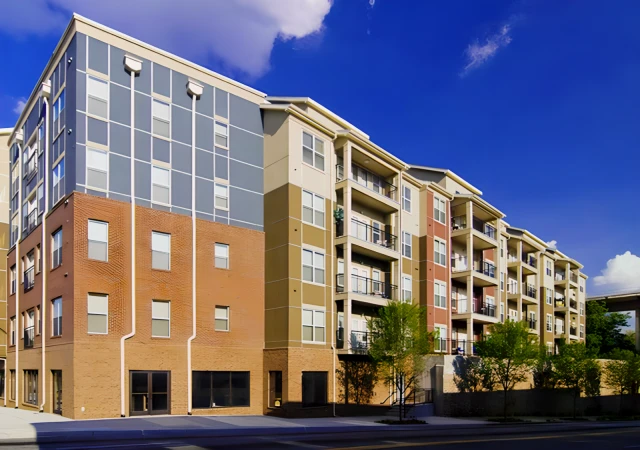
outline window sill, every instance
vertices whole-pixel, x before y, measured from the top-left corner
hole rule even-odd
[[[324,342],[308,341],[303,341],[305,340],[301,341],[304,344],[321,345],[325,345],[328,343]]]
[[[310,164],[303,161],[302,164],[304,166],[306,166],[310,168],[323,174],[326,174],[326,171],[324,170],[319,169],[315,167],[316,166]]]
[[[54,336],[50,336],[49,339],[58,339],[62,338],[62,335],[58,335]]]
[[[38,405],[31,404],[29,403],[21,402],[21,406],[28,408],[34,409],[38,409]]]
[[[59,265],[50,269],[50,273],[53,272],[63,266],[63,265],[61,262]]]
[[[151,339],[154,340],[167,340],[171,338],[170,336],[162,337],[164,336],[151,336]]]
[[[306,284],[318,286],[322,287],[326,287],[326,284],[322,283],[313,282],[304,280],[301,281],[305,284]]]
[[[303,220],[302,219],[302,223],[306,225],[308,225],[323,231],[326,231],[326,228],[315,224],[314,223],[310,223]]]
[[[152,267],[151,270],[161,272],[170,273],[171,271],[171,269],[164,269],[156,268]]]

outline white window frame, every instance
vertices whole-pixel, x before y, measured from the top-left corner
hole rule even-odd
[[[10,269],[10,295],[12,295],[16,293],[17,287],[17,266],[15,263]]]
[[[503,291],[505,290],[505,274],[504,272],[500,272],[500,290]]]
[[[58,203],[64,196],[65,192],[64,180],[65,176],[65,159],[63,156],[52,170],[52,204],[54,205]],[[107,165],[107,175],[108,173],[108,163]],[[107,185],[108,187],[108,180]]]
[[[214,331],[229,332],[230,330],[230,307],[228,306],[216,305],[214,313]],[[225,329],[219,328],[217,322],[220,321],[225,321]],[[225,317],[219,316],[219,312],[224,312]]]
[[[214,266],[217,268],[226,270],[230,269],[230,248],[229,244],[224,243],[216,242],[214,248]],[[218,259],[222,264],[222,260],[224,260],[224,265],[218,265]],[[223,249],[225,254],[223,256]]]
[[[403,211],[404,211],[410,214],[411,212],[412,193],[411,189],[408,185],[404,184],[402,186],[402,205]]]
[[[412,277],[404,275],[402,277],[402,294],[401,301],[408,303],[413,303],[412,284]]]
[[[171,105],[163,101],[154,98],[152,101],[152,135],[160,137],[166,139],[171,139]],[[166,124],[168,129],[167,135],[158,132],[156,128],[156,121]],[[155,114],[160,112],[159,107],[166,107],[168,114],[168,118],[163,117],[159,114]],[[158,109],[155,105],[159,105]]]
[[[446,224],[446,202],[441,198],[437,196],[434,196],[434,219],[438,222],[442,224]]]
[[[554,326],[553,315],[551,314],[546,314],[546,328],[545,328],[547,332],[554,332]]]
[[[152,165],[152,187],[151,198],[153,203],[165,205],[171,205],[171,171],[169,168],[155,165]],[[164,202],[154,198],[154,186],[160,188],[169,190],[167,196],[168,202]],[[157,175],[158,171],[166,172],[167,176],[167,184],[165,184],[160,180],[159,180]]]
[[[326,160],[324,148],[325,146],[325,142],[312,134],[308,132],[303,130],[302,133],[302,163],[309,166],[321,171],[324,172],[326,168]],[[312,153],[312,163],[306,162],[304,156],[305,150]],[[311,143],[312,147],[305,145],[305,134],[311,138]],[[322,168],[318,167],[318,160],[322,160]],[[323,150],[318,151],[320,146]]]
[[[434,282],[434,306],[438,308],[447,309],[447,285],[444,281],[436,280]]]
[[[546,291],[545,301],[547,305],[553,305],[553,293],[552,289],[548,288],[544,288],[547,290]]]
[[[434,237],[434,263],[442,266],[446,266],[446,259],[447,255],[446,242],[443,240]],[[443,252],[438,251],[442,248]],[[441,258],[438,257],[441,256]]]
[[[214,188],[214,205],[215,209],[225,210],[228,211],[229,209],[229,186],[225,184],[215,183]],[[226,203],[224,206],[219,204],[218,200],[224,201]],[[222,192],[224,189],[224,195]]]
[[[585,306],[584,302],[579,302],[579,315],[582,316],[585,314]],[[639,317],[638,319],[640,319]]]
[[[16,316],[13,316],[10,320],[10,345],[15,346],[17,341],[17,332],[18,332],[16,324],[17,320],[16,321]]]
[[[402,254],[403,256],[408,258],[412,258],[412,234],[404,231],[402,233]]]
[[[214,124],[214,140],[215,146],[226,149],[230,148],[229,147],[229,126],[228,124],[218,120],[216,120]],[[219,142],[218,138],[224,139],[224,143]]]
[[[62,296],[55,298],[51,301],[52,311],[52,315],[51,336],[53,337],[62,336],[62,318],[63,314],[62,307]],[[60,318],[60,328],[57,334],[54,325],[57,318]]]
[[[171,270],[171,234],[157,231],[152,231],[152,241],[151,245],[152,253],[152,269],[157,270],[163,270],[167,271]],[[153,252],[168,254],[168,268],[157,268],[153,266]],[[167,237],[169,245],[168,246],[169,249],[167,253],[163,250],[157,249],[154,248],[154,236],[161,238]]]
[[[56,137],[64,127],[60,126],[59,118],[64,110],[66,102],[65,93],[65,89],[62,89],[52,107],[53,119],[53,130],[52,137]]]
[[[92,117],[98,118],[105,121],[109,119],[109,107],[110,87],[108,81],[98,77],[90,75],[88,75],[87,80],[87,87],[86,85],[87,93],[87,100],[86,110],[88,115]],[[106,116],[103,116],[94,112],[90,111],[89,104],[89,100],[90,98],[105,104]],[[97,92],[91,92],[91,80],[94,80],[98,83],[105,86],[106,90],[106,98],[101,98]]]
[[[109,223],[103,221],[88,219],[88,226],[87,230],[88,242],[88,253],[87,257],[92,260],[99,261],[108,262],[109,258],[109,247],[108,243],[109,231]],[[99,244],[106,244],[106,259],[101,259],[91,258],[89,250],[92,242]],[[91,232],[92,224],[96,226],[101,226],[106,225],[106,240],[92,239]]]
[[[551,261],[546,261],[546,275],[549,276],[553,277],[553,266]]]
[[[158,338],[171,338],[171,301],[158,300],[154,299],[152,302],[152,320],[151,337]],[[153,320],[160,320],[167,321],[169,325],[168,328],[168,336],[158,336],[153,334]],[[156,317],[153,311],[153,303],[164,303],[168,304],[168,317]]]
[[[321,252],[312,249],[306,248],[302,248],[302,282],[325,285],[326,281],[325,265],[325,254]],[[312,279],[310,280],[306,279],[304,273],[305,267],[311,268],[312,274]],[[311,264],[305,264],[305,255],[309,255],[307,254],[311,254]],[[317,280],[317,271],[322,270],[322,280],[320,281]],[[316,263],[321,260],[322,262],[322,267]]]
[[[325,344],[327,336],[326,335],[326,311],[322,309],[314,308],[306,306],[303,306],[302,311],[301,329],[302,331],[301,339],[303,343]],[[312,340],[304,340],[304,331],[305,327],[312,329]],[[323,329],[323,340],[317,340],[316,338],[316,329]],[[305,312],[311,312],[311,323],[305,323]],[[317,318],[322,316],[322,324],[317,324]]]
[[[87,296],[87,334],[107,335],[109,331],[108,308],[109,303],[107,294],[89,293]],[[105,329],[107,330],[104,332],[90,331],[89,326],[89,316],[97,316],[104,317],[106,324]],[[92,306],[91,302],[92,298],[100,298],[106,300],[106,312],[102,311],[95,307],[96,305]]]
[[[434,345],[434,352],[439,353],[447,352],[447,343],[446,345],[448,335],[447,330],[447,326],[438,324],[434,325],[434,330],[437,334],[437,337],[436,341],[438,343]],[[444,348],[442,346],[442,341],[445,341]]]
[[[304,223],[310,224],[325,229],[325,198],[307,190],[302,190],[302,219]],[[311,211],[311,221],[305,220],[305,211]],[[309,198],[311,201],[311,205],[307,205]],[[321,215],[321,220],[316,216]]]
[[[51,269],[59,267],[62,263],[62,259],[63,231],[62,227],[59,227],[51,236]],[[56,260],[56,249],[58,252],[57,262]]]
[[[109,153],[107,150],[99,149],[91,147],[87,147],[86,170],[86,176],[85,181],[87,188],[91,189],[105,192],[109,190]],[[89,176],[90,170],[104,173],[106,176],[106,188],[98,187],[94,186],[89,183]],[[106,162],[106,167],[98,167],[90,165],[88,156],[90,152],[93,152],[104,155]]]
[[[579,324],[579,336],[580,338],[584,338],[584,334],[585,328],[584,324]]]

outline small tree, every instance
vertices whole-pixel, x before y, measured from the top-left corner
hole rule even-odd
[[[337,378],[342,388],[340,395],[342,401],[346,403],[352,402],[358,405],[370,403],[373,397],[375,386],[378,380],[378,373],[376,365],[374,361],[366,360],[354,360],[352,361],[342,361],[341,366],[337,371]]]
[[[502,387],[504,394],[504,401],[503,410],[505,420],[507,416],[508,392],[514,389],[517,384],[526,380],[535,361],[538,353],[537,337],[529,333],[529,325],[523,322],[507,321],[503,323],[498,323],[491,326],[488,334],[483,341],[477,343],[478,354],[483,357],[491,369],[491,378],[493,383]]]
[[[549,354],[546,347],[540,347],[537,359],[533,368],[533,381],[535,389],[555,389],[557,381],[553,367],[553,363],[554,355]]]
[[[410,387],[415,386],[417,378],[424,368],[425,362],[424,356],[430,353],[433,345],[433,333],[428,332],[426,328],[427,322],[425,309],[410,303],[395,301],[391,301],[386,305],[378,310],[378,316],[370,320],[368,325],[372,335],[369,353],[378,366],[380,375],[388,382],[396,388],[399,394],[400,420],[403,420],[403,411],[404,399],[406,392]]]
[[[584,343],[578,342],[561,345],[559,349],[559,353],[554,361],[554,368],[558,384],[572,390],[573,394],[573,417],[576,418],[576,403],[582,392],[594,392],[594,380],[599,386],[600,370],[599,365],[594,357],[594,353],[588,349]]]
[[[471,358],[457,357],[454,361],[454,382],[460,392],[480,392],[484,390],[492,391],[494,386],[491,374],[491,368],[483,358]]]
[[[616,350],[611,353],[611,357],[616,359],[607,362],[603,371],[605,384],[620,396],[620,408],[622,408],[622,396],[626,394],[634,394],[638,392],[638,387],[640,384],[640,356],[628,350]]]
[[[603,301],[588,301],[586,304],[586,343],[588,348],[592,351],[596,357],[606,357],[608,354],[616,349],[623,349],[634,350],[635,344],[620,329],[629,325],[630,315],[625,313],[609,312],[605,302]]]

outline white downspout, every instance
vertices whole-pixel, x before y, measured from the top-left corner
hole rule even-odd
[[[46,217],[49,210],[49,170],[50,166],[49,155],[49,139],[50,133],[49,126],[49,114],[50,108],[49,101],[49,97],[51,93],[51,87],[49,83],[43,83],[41,93],[45,106],[45,138],[44,161],[45,166],[44,175],[44,200],[45,202],[41,225],[42,229],[42,233],[41,252],[40,257],[42,265],[42,292],[40,316],[40,321],[41,327],[40,334],[41,338],[42,376],[42,401],[39,408],[39,412],[44,412],[44,407],[46,400],[46,345],[46,322],[47,288],[47,264],[48,254],[46,248],[47,239],[46,222]]]
[[[330,238],[332,255],[334,255],[330,268],[330,276],[332,281],[331,285],[333,291],[331,297],[332,336],[332,343],[331,347],[332,351],[333,371],[333,416],[336,417],[336,356],[337,350],[336,335],[337,331],[336,324],[337,323],[334,310],[335,304],[335,295],[336,289],[334,283],[337,283],[333,270],[334,264],[337,264],[337,253],[335,250],[334,237],[335,239],[335,224],[333,216],[331,216],[331,234]],[[329,182],[331,197],[331,204],[333,205],[333,199],[335,195],[335,185],[337,174],[332,172],[335,165],[332,160],[330,165],[329,176]],[[332,142],[333,151],[332,155],[336,155],[335,143],[338,137],[335,133]],[[331,214],[333,213],[333,209],[332,207]]]
[[[187,414],[192,415],[192,354],[191,350],[192,342],[196,337],[196,238],[196,181],[196,151],[195,147],[196,141],[196,103],[197,99],[203,92],[203,87],[193,81],[189,80],[187,84],[188,93],[192,95],[192,122],[191,151],[192,163],[191,172],[192,203],[191,207],[192,227],[192,335],[188,338],[187,345],[187,389],[188,403]]]
[[[140,73],[142,66],[142,62],[129,56],[125,56],[124,60],[124,64],[130,73],[130,93],[131,97],[130,102],[131,127],[130,146],[130,185],[131,207],[131,314],[131,332],[123,336],[120,343],[120,363],[121,369],[120,377],[121,399],[121,417],[126,417],[125,402],[125,341],[136,335],[136,269],[135,260],[136,238],[135,215],[135,135],[134,131],[135,121],[135,87],[134,82],[136,73]]]
[[[22,222],[22,207],[23,185],[22,177],[23,163],[22,146],[18,144],[19,157],[18,161],[19,173],[19,202],[18,215],[20,222],[16,244],[16,283],[15,306],[15,328],[14,332],[15,336],[15,378],[14,407],[18,410],[19,398],[19,343],[20,317],[19,310],[20,274],[22,274],[21,268],[20,245],[20,241],[22,237],[22,228],[24,225]],[[17,132],[16,140],[22,142],[23,136],[21,132]]]

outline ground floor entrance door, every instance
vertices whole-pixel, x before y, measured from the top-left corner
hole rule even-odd
[[[52,370],[53,386],[53,412],[57,414],[62,414],[62,370]]]
[[[130,371],[130,415],[170,414],[170,372],[166,371]]]

